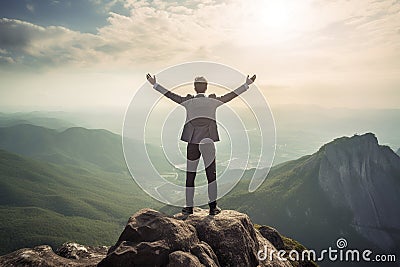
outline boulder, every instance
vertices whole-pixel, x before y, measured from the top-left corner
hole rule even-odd
[[[68,257],[63,257],[54,253],[50,246],[46,245],[37,246],[33,248],[24,248],[0,257],[0,266],[12,266],[35,267],[39,266],[44,267],[58,267],[69,266],[92,267],[96,266],[99,261],[105,257],[107,249],[106,247],[86,247],[73,242],[72,246],[67,243],[62,246],[61,252]],[[79,247],[81,251],[85,251],[85,256],[77,256],[81,254],[71,247]],[[68,247],[70,252],[66,252]],[[71,252],[75,250],[75,254]],[[70,256],[74,254],[76,256]]]
[[[199,259],[201,263],[207,267],[216,267],[220,266],[219,263],[218,259],[211,247],[206,243],[202,241],[192,247],[191,248],[191,253],[193,254]]]
[[[74,242],[66,242],[60,247],[56,250],[56,254],[62,257],[69,259],[77,259],[75,260],[83,259],[87,259],[100,258],[100,259],[106,255],[108,248],[109,247],[103,246],[96,247],[88,246],[84,246]]]
[[[263,261],[258,261],[257,252],[264,249],[265,245],[269,251],[270,249],[278,250],[255,229],[251,221],[247,215],[233,210],[224,210],[219,214],[215,216],[208,215],[208,210],[195,208],[195,212],[186,218],[181,214],[173,215],[177,219],[184,219],[185,222],[195,227],[199,239],[209,244],[212,249],[215,253],[221,266],[241,266],[245,267],[256,266],[292,266],[289,262],[275,260],[272,262],[267,260]]]
[[[263,237],[264,237],[274,245],[274,247],[280,250],[284,249],[284,243],[281,237],[281,236],[277,230],[269,226],[264,225],[259,228],[259,231]]]
[[[100,262],[98,266],[137,266],[147,265],[152,266],[166,266],[169,261],[169,255],[174,251],[190,252],[190,248],[201,242],[197,236],[195,228],[181,220],[177,220],[157,211],[149,209],[142,209],[132,216],[129,220],[124,230],[120,236],[116,244],[110,248],[106,258]],[[182,253],[181,256],[179,259],[183,258]],[[175,255],[174,259],[177,259]]]
[[[181,251],[176,251],[169,254],[169,262],[168,267],[183,267],[181,266],[190,267],[203,267],[204,265],[200,262],[198,258],[190,253]]]
[[[231,210],[224,210],[219,214],[215,216],[208,215],[208,211],[196,207],[193,215],[185,216],[180,213],[172,217],[151,209],[143,209],[139,211],[130,218],[124,230],[115,245],[110,248],[106,257],[98,265],[99,267],[126,266],[204,266],[214,267],[223,266],[247,267],[266,266],[293,266],[288,262],[274,260],[258,261],[257,252],[265,247],[276,250],[276,248],[256,230],[247,215]]]

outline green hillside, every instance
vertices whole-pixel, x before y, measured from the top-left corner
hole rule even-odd
[[[0,223],[0,254],[4,254],[19,248],[27,247],[31,247],[42,244],[47,244],[56,248],[66,241],[77,242],[82,244],[103,245],[112,244],[120,233],[121,226],[114,222],[109,222],[76,216],[67,216],[48,210],[35,207],[7,207],[1,206],[0,211],[1,216]]]
[[[140,190],[127,173],[118,173],[106,172],[98,169],[64,166],[38,161],[0,150],[0,184],[1,240],[13,240],[11,241],[2,241],[1,253],[5,253],[28,245],[24,242],[29,239],[29,244],[42,244],[44,239],[48,240],[51,244],[59,244],[63,241],[74,240],[80,240],[86,244],[109,244],[115,241],[121,228],[131,214],[143,207],[152,207],[156,208],[160,205]],[[18,234],[23,235],[21,239],[17,238]],[[49,224],[53,225],[49,228],[44,226]],[[71,232],[72,228],[77,230]]]
[[[79,127],[75,127],[59,132],[55,130],[28,124],[22,124],[9,127],[0,127],[0,148],[8,151],[46,161],[64,165],[88,167],[99,168],[106,171],[121,172],[126,172],[126,167],[122,152],[121,137],[106,130],[91,130]]]

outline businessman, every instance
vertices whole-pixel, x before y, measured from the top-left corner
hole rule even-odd
[[[218,107],[230,101],[248,89],[250,85],[256,80],[256,74],[251,77],[247,76],[245,83],[233,91],[219,97],[214,94],[205,97],[208,83],[205,77],[196,77],[194,81],[194,89],[197,95],[180,96],[168,90],[157,83],[155,75],[154,77],[147,73],[146,77],[150,84],[152,84],[154,89],[161,93],[173,101],[185,107],[186,111],[186,118],[185,123],[181,137],[181,140],[187,142],[186,191],[186,204],[182,211],[183,215],[189,215],[193,213],[194,185],[198,163],[202,155],[208,182],[209,214],[214,215],[218,214],[222,211],[217,205],[217,190],[216,173],[215,150],[214,142],[219,141],[216,119],[216,111]]]

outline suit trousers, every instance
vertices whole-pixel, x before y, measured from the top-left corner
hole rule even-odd
[[[215,151],[215,147],[213,142],[205,143],[198,144],[192,143],[188,143],[187,148],[187,159],[186,182],[186,207],[194,207],[194,195],[195,183],[194,183],[197,171],[197,167],[201,156],[202,156],[205,168],[207,178],[208,182],[208,192],[209,204],[211,208],[216,206],[217,191],[216,170]]]

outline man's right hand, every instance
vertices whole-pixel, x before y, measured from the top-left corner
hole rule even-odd
[[[146,77],[150,84],[154,85],[156,82],[156,78],[154,74],[153,78],[149,73],[146,75]]]

